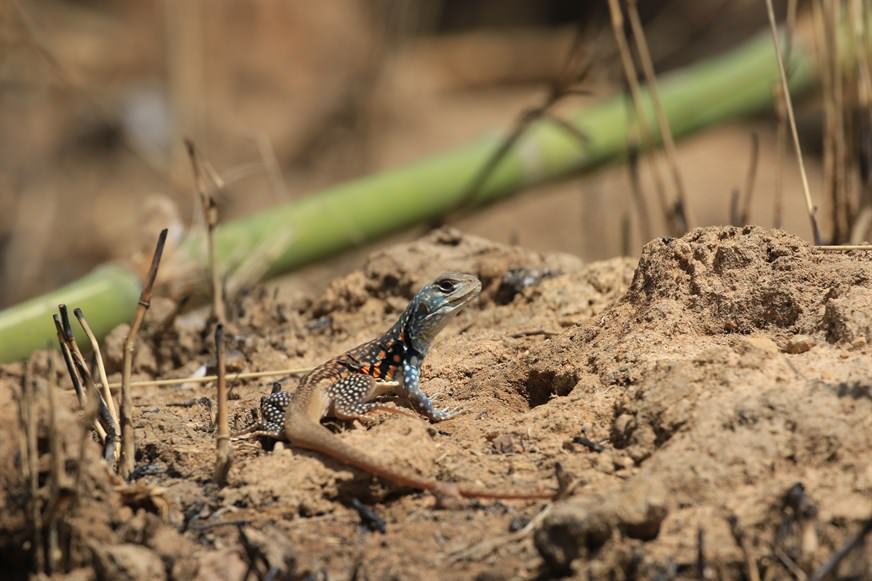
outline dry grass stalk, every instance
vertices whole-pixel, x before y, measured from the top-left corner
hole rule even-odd
[[[312,370],[312,368],[289,368],[285,369],[261,371],[259,372],[240,372],[227,377],[228,382],[247,379],[253,379],[269,377],[288,376],[299,376],[304,375]],[[147,387],[162,386],[181,385],[191,383],[209,383],[218,379],[218,375],[208,375],[200,377],[179,378],[158,380],[148,380],[134,381],[130,383],[130,387]],[[113,383],[108,385],[112,388],[120,387],[121,383]]]
[[[835,243],[845,241],[848,236],[848,223],[850,219],[850,202],[847,195],[846,158],[843,85],[841,71],[839,50],[836,30],[840,17],[839,3],[817,0],[814,4],[814,19],[819,40],[818,44],[821,55],[821,76],[824,99],[825,122],[824,141],[824,164],[826,195],[831,201],[832,239]]]
[[[286,229],[269,238],[264,239],[252,252],[233,272],[227,279],[226,289],[228,297],[234,297],[244,289],[253,285],[264,277],[275,260],[285,250],[293,237],[293,233],[290,229]]]
[[[861,176],[862,183],[861,202],[861,207],[872,207],[872,160],[872,116],[872,67],[869,56],[870,39],[869,28],[869,12],[868,3],[861,0],[851,0],[851,19],[854,24],[854,45],[857,58],[857,69],[859,129]]]
[[[777,122],[776,131],[776,160],[774,194],[773,222],[774,228],[781,228],[783,224],[783,172],[787,141],[787,126],[786,101],[782,84],[777,84],[773,87],[776,118]],[[793,44],[793,33],[796,20],[798,1],[794,0],[788,0],[787,13],[785,28],[785,36],[784,57],[786,62],[790,63]],[[791,71],[787,70],[788,79]]]
[[[637,120],[636,126],[643,144],[651,143],[651,138],[635,67],[624,31],[623,15],[618,0],[609,0],[609,6],[613,31],[616,43],[621,59],[627,83],[635,109]],[[679,236],[685,232],[679,219],[666,198],[663,180],[656,162],[652,155],[649,159],[650,169],[668,232],[674,236]]]
[[[786,110],[800,171],[805,199],[811,227],[815,244],[820,245],[821,237],[816,215],[816,207],[812,201],[807,175],[804,164],[802,154],[788,82],[787,75],[778,37],[778,32],[773,8],[771,0],[766,0],[767,11],[781,80],[785,100]]]
[[[31,540],[35,572],[44,572],[46,558],[44,545],[42,541],[43,533],[42,515],[39,505],[39,487],[38,450],[37,441],[38,429],[35,408],[34,382],[32,380],[32,365],[29,359],[25,364],[25,369],[22,381],[22,396],[24,405],[25,433],[27,444],[27,451],[26,456],[28,466],[29,482],[29,508],[32,530]]]
[[[824,126],[822,139],[824,182],[824,198],[830,200],[833,231],[831,233],[832,241],[838,243],[838,222],[836,218],[838,203],[836,199],[835,181],[834,134],[833,87],[832,89],[833,78],[831,69],[830,44],[828,37],[825,9],[821,0],[814,0],[812,4],[815,29],[815,43],[818,60],[823,98]]]
[[[509,132],[473,176],[469,184],[454,206],[448,210],[447,214],[461,210],[475,203],[477,195],[501,162],[523,137],[534,122],[545,119],[562,129],[579,143],[581,149],[589,143],[589,137],[581,130],[553,113],[553,108],[561,101],[567,97],[575,95],[588,95],[587,91],[575,87],[588,73],[593,59],[579,57],[582,37],[582,31],[578,30],[571,45],[561,73],[550,85],[540,104],[521,111]]]
[[[859,212],[852,225],[851,234],[848,241],[850,245],[858,245],[862,243],[865,238],[867,233],[872,225],[872,206],[866,205]]]
[[[76,383],[84,384],[81,392],[80,405],[82,409],[86,409],[91,398],[101,398],[93,383],[93,379],[82,354],[75,340],[70,323],[66,305],[61,304],[59,308],[61,323],[61,348],[64,353],[69,355],[70,361],[66,362],[68,366],[72,365],[71,375]],[[107,431],[95,418],[94,428],[103,443],[107,442]],[[109,429],[115,429],[111,425]]]
[[[221,278],[216,266],[214,243],[214,231],[218,223],[218,211],[214,198],[208,193],[201,167],[201,163],[196,149],[192,141],[186,139],[185,143],[190,161],[193,170],[195,185],[200,203],[207,231],[207,244],[208,260],[211,279],[212,299],[212,315],[218,323],[225,323],[226,315]]]
[[[736,217],[737,221],[736,225],[744,225],[749,223],[750,217],[750,210],[759,159],[759,135],[755,132],[751,134],[751,158],[744,188],[742,200]]]
[[[842,15],[841,2],[833,2],[828,5],[829,19],[829,31],[830,58],[833,81],[834,136],[835,180],[834,189],[838,203],[835,219],[838,225],[838,242],[845,242],[849,239],[850,227],[854,212],[848,177],[848,143],[850,139],[846,122],[845,78],[844,69],[841,64],[838,29],[843,19]]]
[[[85,456],[87,442],[90,438],[90,426],[94,425],[99,426],[97,422],[97,415],[100,403],[100,394],[95,392],[88,402],[82,422],[82,433],[79,442],[78,457],[74,479],[72,507],[75,507],[78,503],[82,493],[82,473],[84,468]]]
[[[232,459],[230,444],[230,433],[228,417],[228,400],[225,365],[224,326],[221,322],[217,324],[215,332],[216,355],[218,372],[217,391],[216,461],[214,473],[214,479],[219,486],[226,485]]]
[[[671,129],[658,95],[656,75],[643,26],[639,14],[636,0],[627,0],[627,11],[640,62],[650,95],[658,126],[665,149],[667,162],[671,171],[686,231],[692,229],[695,223],[687,198],[682,176],[678,166],[676,149]]]
[[[810,581],[821,581],[827,578],[833,573],[844,558],[853,551],[863,545],[866,536],[872,533],[872,517],[867,517],[858,532],[848,538],[839,549],[835,551],[827,561],[810,576]]]
[[[47,394],[49,421],[48,429],[50,462],[49,499],[46,511],[46,526],[48,534],[48,546],[47,563],[49,571],[56,571],[56,564],[60,562],[60,550],[58,546],[58,518],[61,493],[61,479],[64,472],[64,461],[57,421],[56,378],[53,356],[48,358],[47,384]]]
[[[651,240],[653,235],[649,210],[642,189],[640,176],[639,157],[639,148],[638,143],[631,143],[628,149],[628,170],[630,175],[631,193],[634,202],[636,206],[640,232],[643,244]]]
[[[737,517],[733,515],[727,518],[733,538],[740,549],[745,563],[747,577],[749,581],[760,581],[759,571],[757,565],[757,561],[752,544],[748,539],[738,521]]]
[[[152,293],[168,231],[164,228],[160,233],[147,277],[142,290],[133,321],[124,344],[123,364],[121,388],[121,407],[120,411],[122,444],[119,471],[123,478],[128,478],[134,469],[135,449],[135,438],[132,415],[132,401],[130,393],[130,380],[136,337],[150,304]]]
[[[103,443],[107,461],[112,462],[117,459],[117,449],[115,445],[119,429],[109,408],[96,386],[91,372],[75,339],[70,322],[66,305],[60,304],[59,309],[61,318],[63,335],[63,344],[71,355],[72,360],[79,377],[84,384],[83,398],[86,394],[84,408],[85,412],[86,426],[93,424],[94,429]],[[98,412],[102,412],[99,421]],[[78,490],[78,485],[74,489],[74,493]],[[81,310],[77,308],[78,314],[81,314]],[[86,427],[86,438],[88,431]],[[78,483],[78,472],[76,479]]]
[[[99,343],[85,317],[83,311],[79,308],[75,308],[74,313],[82,328],[88,338],[96,357],[97,368],[102,388],[102,394],[111,414],[116,433],[120,433],[120,425],[118,417],[118,410],[111,392]]]
[[[80,380],[69,348],[65,341],[64,332],[59,315],[55,314],[53,317],[53,322],[55,326],[58,343],[60,349],[73,385],[80,406],[84,408],[85,399]]]
[[[817,250],[826,251],[852,251],[856,250],[861,251],[868,251],[872,250],[872,244],[865,244],[853,245],[847,244],[849,245],[817,245],[813,247]]]
[[[872,224],[872,69],[870,65],[869,52],[870,40],[868,28],[868,3],[861,0],[851,0],[850,5],[850,18],[853,23],[851,47],[856,66],[857,101],[853,126],[857,150],[856,162],[859,175],[859,201],[848,242],[856,245],[865,239]]]

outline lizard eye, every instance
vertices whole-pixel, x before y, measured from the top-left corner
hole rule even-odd
[[[451,280],[443,279],[436,282],[437,287],[442,291],[446,293],[450,293],[455,290],[455,285]]]

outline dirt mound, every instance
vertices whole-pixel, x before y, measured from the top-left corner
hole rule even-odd
[[[571,493],[557,504],[477,502],[439,511],[431,496],[393,487],[319,456],[278,446],[270,454],[255,442],[236,445],[228,488],[211,485],[214,442],[208,386],[143,387],[134,393],[139,451],[136,482],[123,485],[108,474],[89,447],[89,485],[100,492],[68,520],[81,538],[69,567],[87,567],[106,578],[242,576],[252,559],[264,575],[271,566],[284,574],[366,578],[494,577],[547,575],[672,577],[706,568],[708,577],[741,578],[751,561],[761,572],[781,577],[818,566],[872,510],[872,404],[869,379],[872,259],[860,253],[823,254],[784,233],[753,228],[706,228],[679,239],[651,241],[638,264],[622,259],[587,265],[570,256],[544,255],[444,230],[372,255],[361,271],[335,281],[323,296],[282,303],[270,292],[254,291],[233,304],[228,342],[239,368],[249,370],[310,366],[383,332],[417,289],[442,270],[476,273],[485,285],[482,297],[441,334],[424,366],[424,387],[443,406],[459,406],[469,412],[438,426],[397,416],[381,417],[370,427],[341,426],[339,437],[395,465],[444,480],[499,488],[553,486],[556,471]],[[182,376],[209,362],[211,348],[203,315],[178,316],[169,305],[150,322],[136,368],[139,375]],[[14,461],[19,434],[15,406],[9,405],[2,440],[4,518],[0,523],[6,538],[26,539],[24,482]],[[270,381],[237,384],[231,414],[240,428],[270,386]],[[868,553],[846,559],[839,574],[869,573]],[[11,402],[21,367],[5,368],[6,397]],[[68,431],[78,439],[82,428],[73,420]],[[0,553],[9,562],[14,552],[8,543]],[[166,503],[142,504],[154,494]]]

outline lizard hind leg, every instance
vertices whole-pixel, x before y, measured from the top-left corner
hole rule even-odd
[[[294,395],[287,392],[274,390],[270,395],[261,398],[260,413],[261,419],[257,424],[234,435],[233,439],[252,438],[261,436],[276,439],[284,439],[284,422],[286,411]]]

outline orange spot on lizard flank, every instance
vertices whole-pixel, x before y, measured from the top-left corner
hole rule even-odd
[[[394,354],[392,359],[394,363],[400,363],[401,358],[400,354]]]

